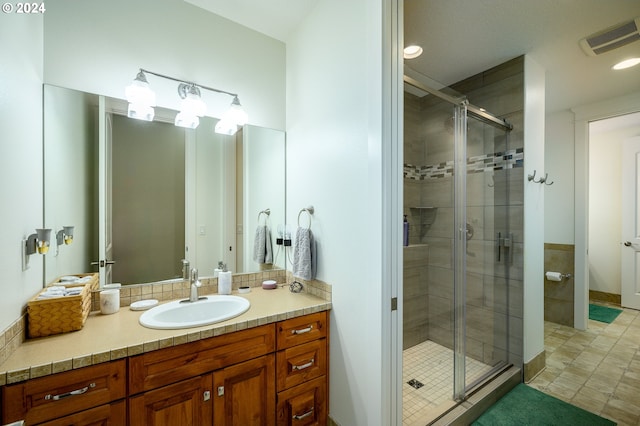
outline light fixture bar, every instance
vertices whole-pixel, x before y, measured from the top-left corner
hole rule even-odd
[[[226,91],[205,86],[195,82],[186,81],[152,71],[140,68],[140,71],[154,75],[163,78],[178,82],[196,86],[200,88],[219,93],[226,94],[233,97],[237,97],[239,95],[237,94]]]

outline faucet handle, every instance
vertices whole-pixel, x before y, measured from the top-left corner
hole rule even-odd
[[[197,282],[198,282],[198,269],[194,268],[192,269],[191,270],[191,274],[190,279],[192,283]]]

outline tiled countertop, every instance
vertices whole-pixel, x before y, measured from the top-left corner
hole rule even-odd
[[[255,286],[250,293],[237,295],[246,298],[252,303],[250,309],[241,315],[226,321],[206,326],[174,330],[160,330],[145,328],[139,324],[138,319],[144,311],[133,311],[126,307],[122,307],[119,312],[111,315],[103,315],[98,312],[91,313],[82,330],[46,337],[26,340],[0,367],[0,385],[8,384],[126,357],[245,329],[317,312],[331,309],[331,302],[305,293],[292,293],[287,286],[272,290],[265,290]]]

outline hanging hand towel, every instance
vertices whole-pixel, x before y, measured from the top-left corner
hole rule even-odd
[[[254,242],[254,252],[253,257],[254,261],[260,264],[268,263],[272,263],[272,246],[271,239],[270,230],[267,226],[263,225],[259,225],[256,230]]]
[[[317,261],[315,241],[312,232],[307,228],[298,228],[295,240],[293,266],[293,276],[308,280],[315,278],[316,274]]]

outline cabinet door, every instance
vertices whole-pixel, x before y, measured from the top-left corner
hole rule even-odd
[[[278,419],[278,426],[322,426],[326,425],[327,417],[326,394],[326,377],[324,376],[278,393],[277,413]]]
[[[112,403],[90,409],[54,420],[39,424],[39,426],[120,426],[126,424],[126,409],[125,400]]]
[[[141,394],[129,399],[129,417],[131,426],[196,426],[212,424],[212,411],[211,392],[212,376],[208,374],[183,381]]]
[[[275,425],[275,366],[274,355],[270,354],[259,358],[228,367],[214,372],[214,425],[219,426],[268,426]]]

